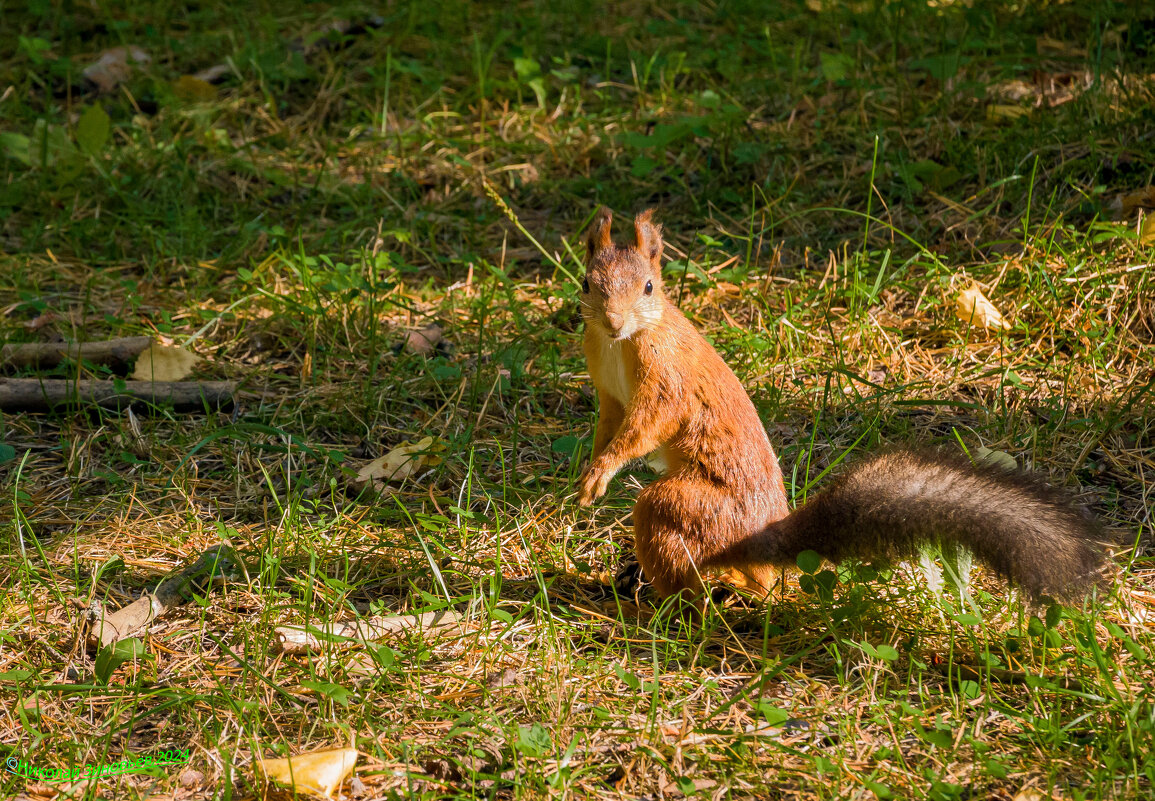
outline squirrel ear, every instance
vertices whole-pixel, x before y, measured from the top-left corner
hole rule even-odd
[[[644,211],[637,215],[634,222],[635,232],[635,248],[653,263],[658,264],[663,246],[661,235],[661,226],[653,224],[651,220],[654,211],[650,209]]]
[[[603,206],[598,211],[589,230],[587,241],[587,259],[592,259],[595,253],[612,245],[611,232],[612,213],[608,208]]]

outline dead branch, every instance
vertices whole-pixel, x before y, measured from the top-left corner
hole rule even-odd
[[[239,578],[244,572],[243,563],[232,548],[222,544],[208,549],[187,565],[168,574],[153,591],[145,593],[134,602],[110,614],[97,604],[98,609],[93,612],[93,625],[89,633],[89,644],[94,647],[103,647],[128,637],[143,629],[169,610],[186,602],[196,593],[207,595],[213,588]]]
[[[167,382],[133,381],[119,382],[95,380],[39,379],[34,378],[24,379],[0,378],[0,411],[47,411],[60,405],[86,405],[95,404],[106,408],[121,409],[131,405],[139,410],[153,404],[171,407],[177,411],[194,411],[206,408],[223,408],[232,405],[236,382]]]
[[[84,360],[96,364],[125,367],[139,356],[151,343],[151,336],[136,336],[95,342],[75,343],[66,342],[50,343],[33,343],[5,345],[0,349],[0,368],[53,367],[67,360]]]

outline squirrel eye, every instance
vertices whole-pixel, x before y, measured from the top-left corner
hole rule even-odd
[[[652,295],[653,288],[652,281],[647,281],[645,288],[645,295]]]
[[[588,280],[583,279],[582,286],[582,290],[583,294],[588,294],[590,290]]]

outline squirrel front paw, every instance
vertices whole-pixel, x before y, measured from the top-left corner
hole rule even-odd
[[[612,472],[603,468],[595,461],[587,470],[581,480],[581,485],[578,496],[578,503],[582,506],[588,506],[595,500],[605,494],[613,474]]]

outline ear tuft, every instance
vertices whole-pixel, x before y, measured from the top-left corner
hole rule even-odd
[[[635,235],[635,248],[653,263],[657,264],[660,260],[663,244],[661,236],[661,226],[652,223],[653,209],[647,209],[636,216],[634,221]]]
[[[608,248],[612,245],[611,233],[612,211],[606,207],[602,206],[597,213],[590,227],[587,242],[587,256],[591,259],[598,251]]]

